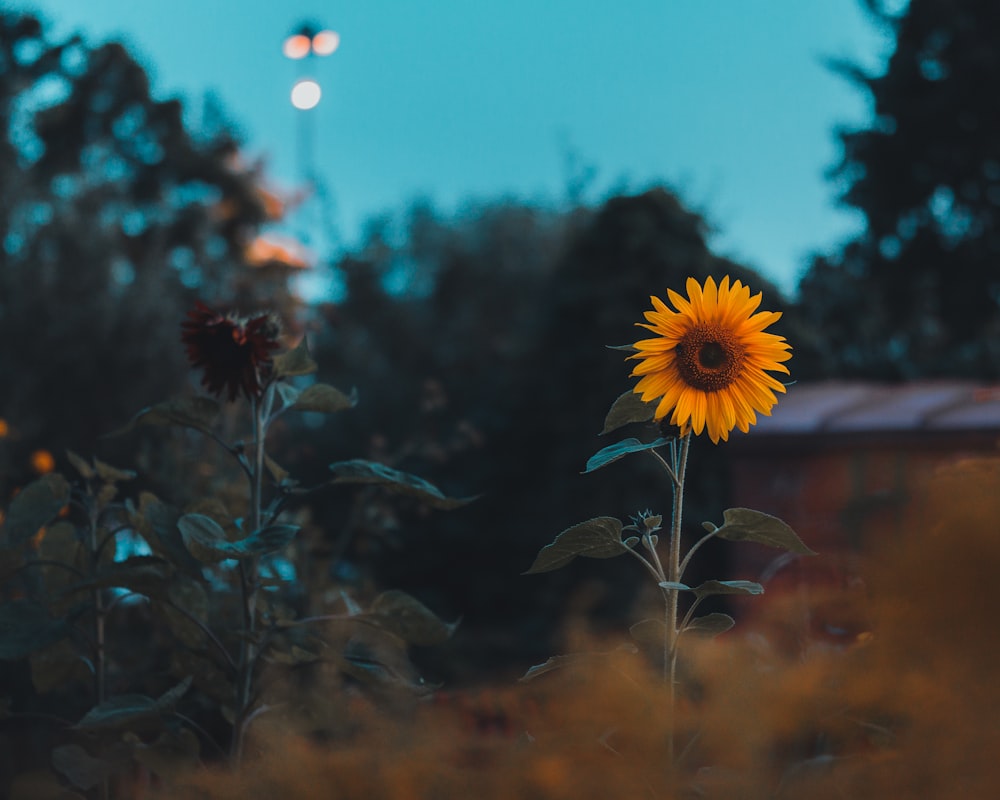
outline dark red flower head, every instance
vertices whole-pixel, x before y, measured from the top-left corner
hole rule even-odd
[[[229,315],[224,316],[197,301],[195,308],[187,312],[187,318],[181,325],[181,338],[192,366],[204,369],[202,383],[211,394],[220,395],[228,391],[228,400],[233,401],[241,389],[248,399],[260,397],[271,366],[271,352],[279,347],[277,339],[280,329],[276,319],[268,313],[244,319]]]

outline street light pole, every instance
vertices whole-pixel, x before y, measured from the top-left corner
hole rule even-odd
[[[312,22],[303,22],[283,42],[282,51],[286,57],[300,63],[299,77],[292,88],[290,98],[297,115],[297,144],[300,175],[309,193],[328,204],[330,200],[326,188],[320,179],[315,166],[316,124],[314,111],[322,97],[322,90],[317,80],[309,74],[309,68],[317,58],[331,55],[339,48],[340,35],[332,30],[323,28]],[[327,224],[328,232],[334,240],[332,224]],[[306,231],[306,241],[310,237]]]

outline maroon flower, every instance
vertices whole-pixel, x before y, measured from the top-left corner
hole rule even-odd
[[[186,313],[188,318],[181,324],[181,338],[192,366],[204,369],[202,383],[211,394],[221,395],[228,390],[228,400],[233,402],[241,388],[248,399],[260,398],[271,366],[271,352],[280,346],[277,340],[279,325],[271,314],[263,314],[244,319],[231,315],[224,316],[197,301],[195,308]]]

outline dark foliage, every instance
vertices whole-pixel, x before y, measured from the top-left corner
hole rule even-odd
[[[443,519],[387,508],[377,512],[369,497],[357,498],[353,512],[337,494],[315,509],[347,562],[369,558],[381,582],[406,588],[447,613],[464,615],[466,621],[445,657],[449,677],[507,662],[513,648],[527,658],[546,655],[547,638],[572,603],[596,604],[597,615],[616,620],[633,600],[636,583],[633,564],[576,564],[543,585],[531,577],[518,578],[540,546],[560,530],[593,515],[632,515],[652,504],[667,513],[670,500],[656,462],[636,459],[598,475],[581,475],[589,456],[611,441],[597,436],[614,398],[632,385],[625,354],[606,347],[632,342],[651,293],[683,285],[687,277],[730,274],[765,292],[771,309],[784,307],[777,290],[745,267],[713,256],[705,245],[705,223],[664,188],[612,199],[596,211],[580,208],[562,215],[511,203],[473,209],[455,224],[440,220],[426,205],[413,208],[402,244],[394,247],[387,222],[373,229],[363,250],[340,263],[349,289],[345,302],[326,308],[328,325],[315,339],[317,356],[340,386],[357,385],[361,399],[347,430],[342,419],[315,434],[316,451],[358,454],[425,474],[454,495],[483,494],[475,503]],[[719,453],[699,441],[688,505],[695,525],[725,494]],[[386,288],[398,276],[409,290],[398,294]],[[504,629],[507,638],[474,642]],[[325,465],[317,460],[310,469],[318,473]]]
[[[816,259],[801,285],[801,301],[824,334],[819,346],[830,370],[878,378],[955,375],[997,378],[1000,371],[1000,143],[1000,7],[992,0],[912,0],[900,17],[891,17],[880,2],[869,0],[877,20],[895,33],[896,45],[884,75],[869,75],[849,63],[833,65],[870,98],[875,121],[865,129],[840,131],[844,157],[832,174],[842,187],[841,201],[865,215],[866,230],[836,255]]]
[[[180,102],[153,100],[145,72],[119,43],[90,47],[77,38],[52,44],[35,18],[8,11],[0,14],[0,293],[0,370],[5,388],[0,397],[0,415],[10,427],[8,468],[16,477],[31,448],[46,447],[59,454],[65,446],[92,453],[100,436],[118,426],[139,408],[178,390],[186,380],[185,358],[176,338],[178,322],[196,294],[209,300],[225,295],[248,237],[264,216],[250,173],[235,164],[236,141],[224,131],[197,138],[184,126]]]

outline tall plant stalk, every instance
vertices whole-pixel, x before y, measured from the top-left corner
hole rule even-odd
[[[246,730],[252,698],[253,679],[258,653],[255,641],[259,559],[255,557],[239,561],[240,584],[243,615],[243,633],[237,665],[237,703],[231,752],[231,759],[238,764],[242,757]],[[252,459],[248,473],[250,492],[248,514],[249,533],[254,533],[261,528],[262,486],[262,476],[264,465],[264,440],[266,432],[266,420],[270,412],[272,392],[268,389],[260,402],[254,397],[249,398],[253,428]]]

